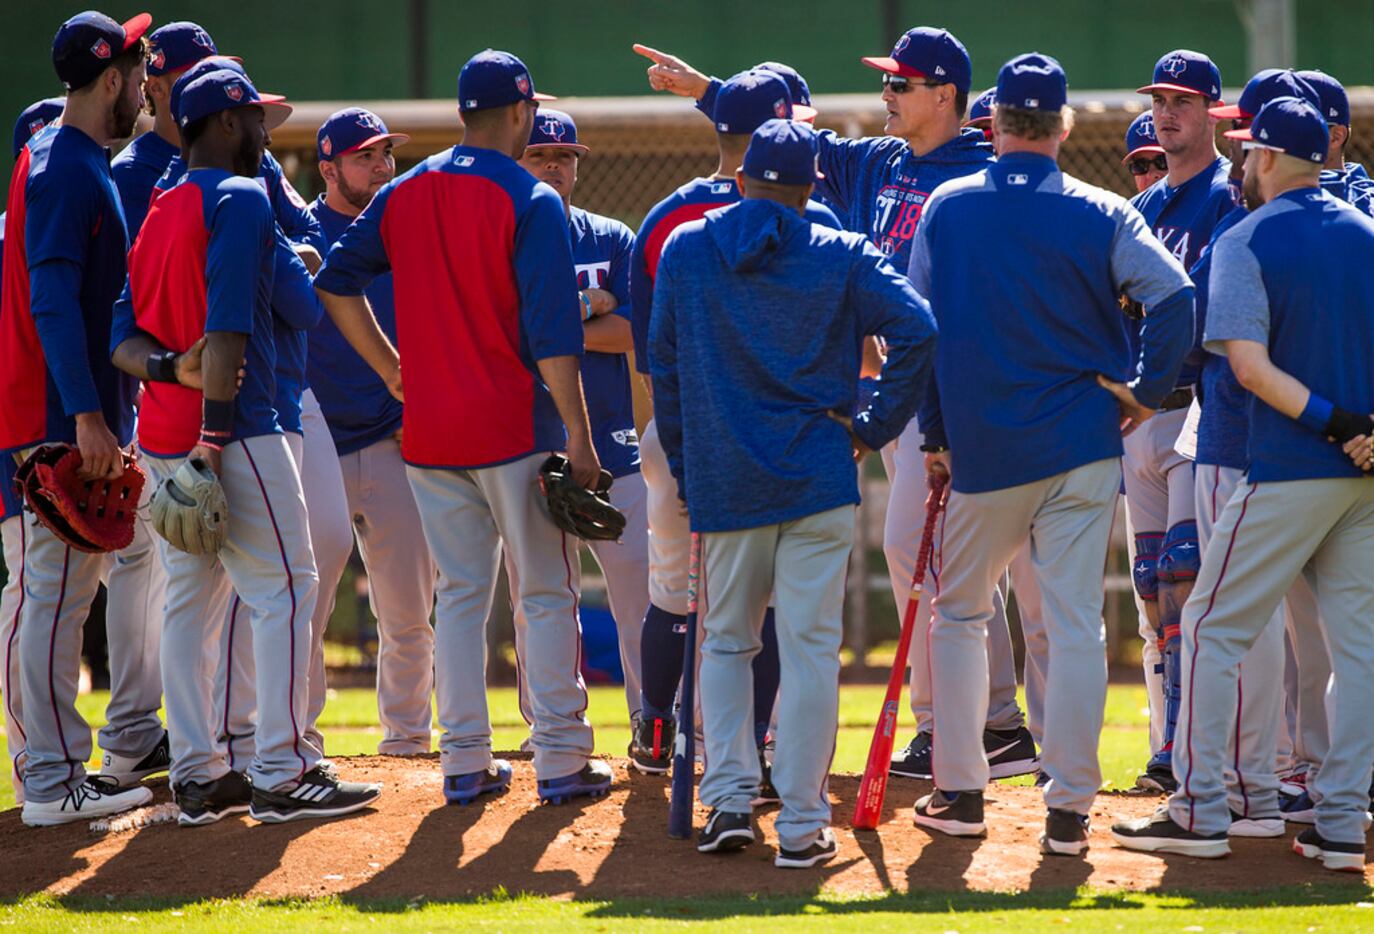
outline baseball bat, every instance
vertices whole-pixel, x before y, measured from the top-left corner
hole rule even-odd
[[[885,698],[873,736],[851,823],[854,829],[872,830],[878,827],[889,776],[889,770],[897,725],[899,705],[917,611],[932,550],[935,524],[942,507],[942,500],[946,481],[943,475],[932,477],[926,504],[925,520],[909,597],[904,612],[897,653],[892,666]]]
[[[696,636],[698,609],[698,582],[700,570],[701,544],[698,533],[691,534],[688,582],[688,598],[681,693],[673,758],[668,832],[670,837],[680,839],[689,837],[691,833],[694,796],[695,738]]]

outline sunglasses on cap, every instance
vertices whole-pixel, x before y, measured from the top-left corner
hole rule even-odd
[[[927,79],[919,81],[915,81],[908,77],[884,72],[881,79],[883,88],[890,88],[895,94],[904,94],[916,86],[923,86],[929,88],[941,86],[944,82]]]
[[[1168,166],[1166,156],[1162,154],[1157,154],[1152,159],[1140,158],[1131,160],[1128,164],[1128,169],[1133,176],[1143,176],[1153,169],[1163,172],[1168,172]]]

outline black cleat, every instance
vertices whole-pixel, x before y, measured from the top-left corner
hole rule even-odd
[[[1145,852],[1169,853],[1202,858],[1219,858],[1230,854],[1230,848],[1227,833],[1202,834],[1187,830],[1178,824],[1170,817],[1167,806],[1160,806],[1151,817],[1115,823],[1112,827],[1111,833],[1116,843],[1125,848]]]
[[[1089,816],[1066,810],[1051,808],[1048,812],[1045,829],[1040,838],[1041,852],[1050,855],[1079,855],[1088,849],[1090,829]]]
[[[937,788],[931,793],[917,800],[914,810],[914,824],[953,836],[976,837],[986,836],[986,827],[984,820],[984,797],[982,791],[946,792]]]
[[[1326,840],[1319,835],[1315,827],[1309,827],[1300,832],[1294,839],[1292,846],[1293,852],[1306,858],[1320,860],[1324,868],[1331,870],[1363,873],[1365,865],[1365,852],[1363,843],[1345,843]]]
[[[781,798],[771,780],[771,766],[767,759],[765,746],[759,749],[760,770],[761,778],[757,793],[751,800],[751,805],[755,807],[781,803]]]
[[[1028,729],[1023,726],[1005,731],[985,730],[983,736],[984,749],[989,763],[989,775],[991,779],[1000,779],[1035,773],[1039,770],[1040,762],[1033,739]]]
[[[821,830],[810,844],[801,850],[787,850],[780,846],[774,862],[776,868],[810,868],[834,858],[838,853],[838,845],[837,840],[831,828],[827,827]]]
[[[254,788],[249,813],[253,819],[264,822],[284,822],[301,819],[324,818],[346,815],[367,807],[381,794],[381,785],[340,781],[326,770],[316,767],[307,772],[298,780],[271,790]]]
[[[933,778],[932,765],[932,737],[930,733],[921,732],[917,734],[905,748],[890,763],[889,772],[891,776],[928,780]]]
[[[671,765],[676,724],[672,718],[650,717],[646,718],[636,713],[632,723],[632,737],[628,751],[632,767],[641,773],[655,775],[667,773]]]
[[[739,851],[756,840],[750,814],[742,814],[713,809],[704,827],[698,836],[697,849],[703,853],[719,853]]]
[[[209,782],[187,782],[173,786],[173,796],[180,809],[177,822],[182,826],[200,826],[216,822],[229,815],[249,812],[253,797],[253,788],[246,774],[235,771],[231,771]]]

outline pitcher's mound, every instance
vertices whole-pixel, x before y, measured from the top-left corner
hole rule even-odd
[[[424,897],[443,900],[497,891],[567,897],[671,897],[731,893],[881,893],[887,890],[978,890],[1071,889],[1085,884],[1104,889],[1257,889],[1268,885],[1349,879],[1291,854],[1289,838],[1233,841],[1233,854],[1224,860],[1163,859],[1115,848],[1108,832],[1112,820],[1149,814],[1161,799],[1102,795],[1092,813],[1092,846],[1086,859],[1042,856],[1037,847],[1045,813],[1039,789],[995,785],[987,790],[988,839],[964,840],[933,836],[911,825],[911,804],[930,784],[893,779],[881,830],[856,834],[846,828],[859,782],[856,775],[836,775],[830,785],[841,854],[827,866],[802,872],[774,869],[776,806],[761,811],[762,840],[738,855],[699,855],[692,843],[666,837],[668,781],[628,771],[625,760],[613,761],[617,780],[608,798],[559,807],[538,806],[533,771],[526,757],[515,755],[515,782],[507,795],[466,807],[443,807],[437,755],[403,758],[365,757],[338,760],[343,777],[386,783],[377,809],[334,821],[260,825],[243,816],[189,830],[164,822],[125,832],[94,834],[85,823],[58,828],[25,829],[16,809],[0,815],[0,897],[39,892],[100,896],[269,897],[338,895],[360,899]],[[705,808],[697,808],[697,826],[704,822]],[[169,796],[160,785],[158,802]]]

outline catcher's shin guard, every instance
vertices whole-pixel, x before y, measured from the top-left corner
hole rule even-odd
[[[1163,661],[1166,710],[1164,749],[1171,749],[1181,702],[1181,615],[1200,568],[1200,553],[1195,520],[1185,520],[1174,525],[1165,535],[1158,562],[1160,628],[1162,635],[1161,653]]]

